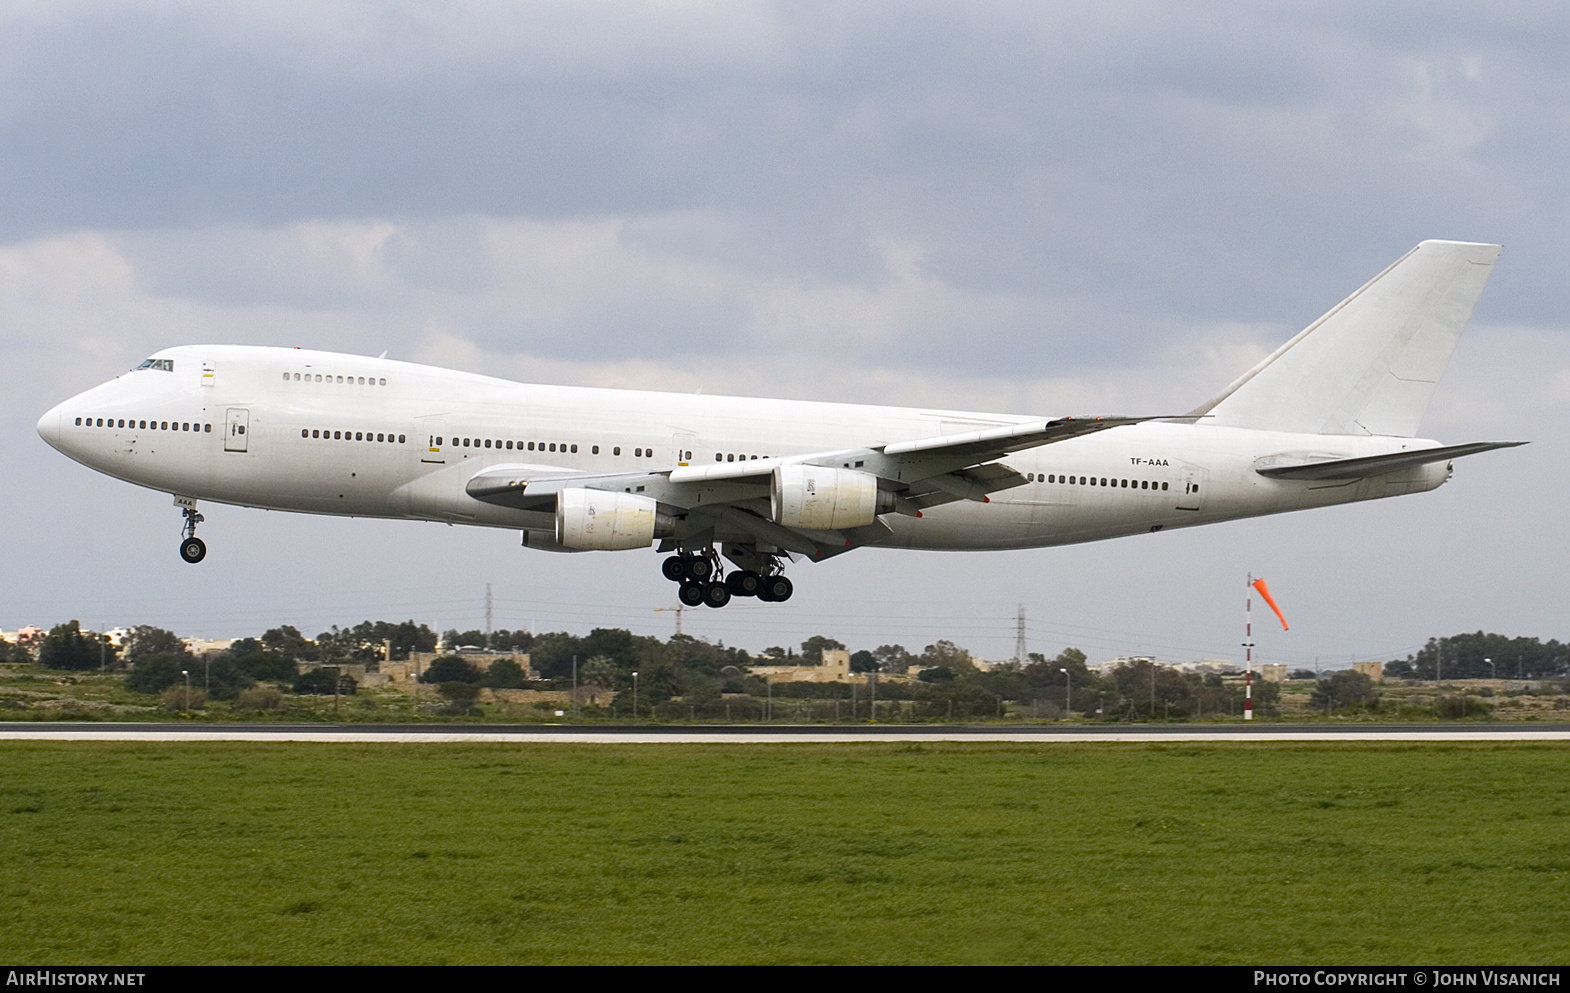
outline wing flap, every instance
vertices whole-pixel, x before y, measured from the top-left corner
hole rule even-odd
[[[689,483],[721,481],[750,480],[756,478],[759,483],[766,484],[775,467],[788,463],[803,461],[799,459],[768,458],[747,460],[733,463],[717,463],[712,465],[679,467],[669,471],[669,480],[674,483]]]
[[[961,500],[988,502],[990,493],[1026,484],[1026,477],[1002,463],[989,463],[955,472],[937,475],[913,482],[902,500],[912,509],[917,510]]]
[[[974,456],[976,462],[981,462],[1023,449],[1058,442],[1112,428],[1157,419],[1153,417],[1100,416],[1066,417],[893,443],[883,446],[881,450],[885,456],[939,455],[946,457]]]
[[[486,503],[523,510],[548,512],[554,510],[557,494],[564,489],[580,487],[609,490],[634,490],[654,480],[664,483],[664,474],[648,472],[608,474],[574,473],[558,467],[520,464],[505,464],[490,467],[471,477],[465,486],[465,492],[471,497]]]

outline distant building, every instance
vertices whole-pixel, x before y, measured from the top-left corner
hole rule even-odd
[[[1156,665],[1160,664],[1153,657],[1143,656],[1124,656],[1087,666],[1088,668],[1103,675],[1110,675],[1112,671],[1121,666],[1133,666],[1141,664],[1147,664]]]
[[[0,632],[0,637],[4,637],[7,641],[27,648],[34,649],[40,644],[47,635],[46,631],[35,626],[25,626],[12,633]]]
[[[1130,666],[1145,664],[1205,675],[1234,675],[1242,671],[1235,662],[1229,659],[1208,658],[1195,661],[1182,661],[1164,662],[1150,656],[1126,656],[1099,663],[1088,667],[1103,675],[1107,675],[1120,666]]]
[[[337,670],[340,676],[346,676],[354,680],[357,685],[367,685],[368,679],[365,663],[300,661],[299,666],[302,671],[312,671],[324,668]]]
[[[192,638],[181,639],[188,650],[194,655],[199,657],[206,654],[224,652],[228,651],[237,639],[222,639],[216,640]]]
[[[1352,667],[1355,671],[1368,676],[1375,683],[1384,683],[1383,663],[1375,661],[1366,661],[1364,662],[1354,662]]]
[[[823,650],[821,665],[788,665],[750,666],[749,674],[765,678],[773,682],[854,683],[867,683],[869,673],[852,673],[850,665],[850,653],[845,650]],[[879,682],[908,682],[916,678],[917,672],[913,670],[906,674],[878,674]]]
[[[1231,659],[1208,658],[1196,661],[1176,663],[1176,667],[1183,671],[1205,674],[1226,675],[1235,675],[1243,670]]]
[[[472,651],[456,652],[410,652],[407,661],[384,661],[380,663],[380,675],[386,678],[373,681],[378,684],[393,684],[417,682],[420,676],[436,659],[451,656],[461,658],[483,675],[495,661],[506,659],[517,663],[523,671],[525,680],[533,680],[537,678],[531,667],[530,653],[510,651],[506,652]]]
[[[1284,664],[1262,664],[1260,668],[1261,676],[1263,682],[1280,683],[1286,681],[1288,672],[1288,666]]]
[[[9,631],[0,630],[0,640],[19,647],[24,652],[24,658],[18,661],[29,661],[37,656],[39,647],[47,635],[42,629],[32,626],[26,626],[14,631]]]

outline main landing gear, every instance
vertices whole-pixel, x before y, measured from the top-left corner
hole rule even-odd
[[[668,557],[661,566],[664,577],[680,584],[678,596],[681,602],[688,606],[706,605],[715,608],[724,607],[734,597],[754,596],[765,602],[782,602],[789,599],[793,592],[793,584],[781,573],[774,571],[764,573],[748,570],[734,571],[720,580],[717,560],[712,551],[705,555],[682,554]]]
[[[180,555],[186,562],[194,564],[203,560],[207,551],[205,543],[195,533],[197,524],[203,521],[205,517],[196,510],[194,500],[188,504],[180,504],[185,521],[180,549]]]

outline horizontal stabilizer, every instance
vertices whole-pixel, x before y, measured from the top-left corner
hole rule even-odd
[[[1486,451],[1523,445],[1527,442],[1480,442],[1364,457],[1302,461],[1296,460],[1288,463],[1272,460],[1255,469],[1259,474],[1270,478],[1306,480],[1349,480],[1382,474]]]

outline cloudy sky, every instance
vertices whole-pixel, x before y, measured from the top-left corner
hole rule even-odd
[[[1422,496],[1062,549],[1009,553],[862,552],[793,570],[794,600],[686,612],[688,632],[755,650],[826,633],[856,648],[950,639],[993,659],[1013,653],[1015,605],[1026,605],[1032,651],[1238,657],[1245,575],[1268,578],[1294,629],[1259,635],[1261,657],[1300,665],[1403,656],[1432,635],[1478,630],[1565,639],[1570,331],[1563,293],[1570,260],[1570,15],[1561,3],[1338,3],[1084,4],[633,2],[208,3],[7,0],[0,9],[0,452],[7,469],[0,626],[151,623],[212,638],[411,617],[443,627],[483,627],[485,584],[494,587],[496,627],[670,633],[675,599],[652,551],[559,556],[519,549],[513,533],[205,507],[208,561],[190,568],[176,554],[180,519],[169,498],[97,475],[47,448],[33,430],[39,413],[169,345],[204,342],[293,345],[390,356],[534,381],[1050,413],[1189,410],[1425,237],[1501,242],[1505,250],[1423,429],[1446,443],[1524,438],[1531,446],[1462,460],[1450,484]]]

